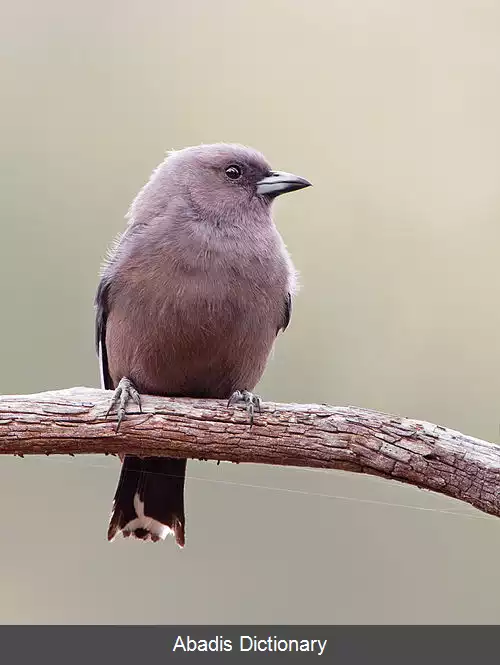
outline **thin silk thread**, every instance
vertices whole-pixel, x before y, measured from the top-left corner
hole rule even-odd
[[[199,477],[190,475],[186,475],[186,479],[193,481],[197,481],[211,483],[218,483],[223,485],[287,493],[359,503],[419,511],[436,513],[469,519],[482,520],[491,520],[496,519],[495,516],[470,514],[450,510],[396,503],[378,500],[366,499],[342,495],[338,495],[287,488],[254,484],[218,479],[212,479]],[[84,463],[87,468],[98,468],[102,469],[113,470],[111,466],[85,462]],[[330,470],[316,469],[306,469],[294,468],[294,471],[304,471],[316,473],[324,473],[329,474]],[[53,460],[60,464],[69,464],[73,460],[61,460]],[[172,476],[172,474],[166,474],[154,472],[144,472],[147,473],[155,473],[158,475]]]

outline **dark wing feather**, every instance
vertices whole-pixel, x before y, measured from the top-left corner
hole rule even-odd
[[[292,311],[292,298],[290,293],[288,292],[285,299],[284,312],[283,321],[278,329],[277,334],[280,330],[285,331],[289,324],[291,319]]]
[[[104,276],[99,283],[95,300],[96,311],[95,330],[95,338],[96,350],[99,358],[103,388],[110,389],[114,388],[112,380],[109,373],[108,361],[106,345],[106,324],[109,310],[108,299],[108,294],[110,283]]]

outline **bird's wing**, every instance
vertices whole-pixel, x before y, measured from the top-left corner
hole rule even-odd
[[[113,389],[114,387],[109,371],[106,344],[106,326],[109,309],[108,300],[109,281],[103,277],[99,284],[95,300],[96,309],[95,332],[95,339],[96,349],[99,359],[102,389]]]
[[[292,299],[291,294],[292,293],[288,292],[285,299],[284,310],[283,320],[277,331],[278,334],[280,331],[285,331],[289,324],[291,319],[292,311]]]

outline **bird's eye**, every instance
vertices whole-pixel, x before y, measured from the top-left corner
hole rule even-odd
[[[228,178],[232,180],[236,180],[240,178],[242,174],[242,170],[240,166],[236,165],[230,165],[225,169],[225,173]]]

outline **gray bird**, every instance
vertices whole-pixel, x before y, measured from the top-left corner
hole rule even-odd
[[[118,428],[130,399],[140,407],[140,394],[228,399],[230,404],[244,403],[253,421],[254,408],[260,409],[260,399],[251,392],[261,377],[277,335],[289,325],[297,276],[286,247],[272,220],[271,205],[276,196],[309,186],[309,181],[289,173],[273,171],[261,153],[240,145],[214,144],[187,148],[169,154],[134,200],[128,214],[128,227],[111,249],[104,265],[96,297],[96,338],[103,388],[115,390],[110,410],[117,405]],[[172,531],[179,546],[185,543],[184,487],[186,459],[140,458],[128,455],[124,458],[108,530],[108,541],[118,533],[156,542]]]

